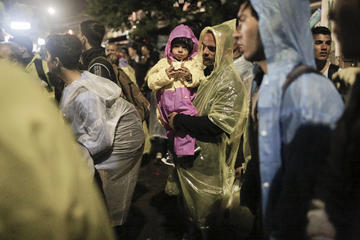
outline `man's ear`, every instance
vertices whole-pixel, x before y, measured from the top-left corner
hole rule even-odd
[[[80,34],[78,35],[79,37],[80,42],[81,40],[82,46],[85,46],[88,41],[88,40],[85,35],[81,34],[83,33],[78,33]]]
[[[54,60],[53,60],[56,67],[59,68],[63,66],[59,58],[57,57],[55,57]]]

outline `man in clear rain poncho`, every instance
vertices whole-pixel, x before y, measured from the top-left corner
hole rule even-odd
[[[246,92],[245,87],[233,67],[233,34],[235,26],[235,20],[212,27],[207,27],[201,32],[199,43],[199,60],[203,63],[206,79],[199,86],[196,97],[193,102],[198,111],[198,117],[173,113],[169,117],[171,126],[175,129],[191,135],[196,138],[196,146],[200,148],[200,152],[191,159],[177,159],[176,167],[185,209],[190,221],[202,230],[206,239],[206,232],[222,209],[221,204],[230,197],[235,177],[234,165],[238,150],[240,138],[244,131],[248,108]]]
[[[265,233],[271,239],[303,239],[300,234],[294,235],[294,233],[304,232],[304,223],[299,224],[299,208],[302,212],[309,205],[304,199],[312,192],[302,190],[300,186],[304,186],[308,179],[302,177],[313,168],[313,163],[305,164],[307,152],[311,158],[319,152],[318,145],[311,144],[316,138],[321,137],[313,133],[297,147],[299,154],[295,154],[293,150],[289,148],[297,135],[297,130],[301,127],[308,124],[319,124],[333,127],[342,113],[343,105],[341,98],[330,81],[319,74],[312,72],[302,72],[284,92],[283,87],[289,73],[293,73],[293,69],[300,64],[306,65],[315,68],[312,36],[308,23],[310,17],[309,0],[303,0],[244,0],[239,10],[237,29],[240,43],[243,47],[245,59],[257,62],[262,70],[262,76],[256,75],[253,84],[258,90],[258,101],[253,93],[251,115],[253,126],[257,126],[257,133],[254,134],[258,148],[257,153],[253,154],[247,170],[249,174],[253,159],[259,159],[258,165],[260,172],[260,179],[253,179],[253,182],[259,181],[258,191],[262,191],[260,196],[262,215],[258,216],[264,220]],[[241,195],[243,200],[246,197],[245,193],[247,178],[246,174]],[[305,219],[305,214],[301,217]]]

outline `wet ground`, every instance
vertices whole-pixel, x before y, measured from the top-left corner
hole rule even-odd
[[[132,204],[127,221],[126,230],[127,228],[127,236],[120,239],[143,240],[177,240],[182,238],[184,232],[184,228],[181,214],[178,210],[177,205],[177,198],[166,195],[164,190],[168,173],[168,166],[160,162],[156,162],[152,159],[144,157],[133,197]]]

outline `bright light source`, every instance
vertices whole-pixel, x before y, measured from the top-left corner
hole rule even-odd
[[[71,35],[75,34],[74,33],[72,29],[69,29],[67,33]]]
[[[31,24],[28,22],[13,21],[12,23],[11,21],[11,28],[15,30],[27,30],[31,29]]]
[[[48,12],[50,15],[54,15],[55,13],[55,9],[52,7],[50,7],[48,8]]]
[[[8,35],[4,37],[4,41],[7,42],[9,41],[10,37],[9,35]]]
[[[45,45],[45,39],[41,38],[38,38],[38,45],[43,46],[41,45]]]

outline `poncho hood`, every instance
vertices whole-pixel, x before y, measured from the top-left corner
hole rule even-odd
[[[66,106],[77,97],[82,88],[92,92],[95,94],[107,103],[107,107],[110,107],[122,94],[122,90],[116,84],[105,78],[103,78],[86,71],[83,71],[81,79],[75,81],[71,84],[71,88],[65,88],[62,99],[60,103],[60,107],[61,109]]]
[[[183,37],[191,39],[194,44],[192,52],[190,53],[188,58],[192,58],[196,56],[198,52],[197,50],[198,48],[198,41],[193,32],[188,26],[181,24],[174,28],[170,34],[168,41],[166,45],[165,52],[165,57],[174,61],[176,61],[176,59],[172,56],[171,49],[171,44],[172,40],[176,38]]]
[[[300,64],[300,63],[315,67],[315,63],[313,49],[313,40],[308,23],[310,16],[309,0],[274,0],[270,1],[266,0],[251,0],[252,5],[258,14],[259,18],[259,28],[260,34],[264,48],[268,67],[268,75],[270,78],[274,77],[278,77],[277,73],[281,68],[283,71],[283,75],[286,76],[292,69],[296,65]],[[281,83],[285,80],[283,77]]]
[[[210,79],[213,73],[221,71],[222,69],[231,64],[233,64],[233,47],[234,41],[233,34],[235,30],[235,19],[210,27],[205,27],[202,31],[200,35],[198,52],[200,53],[198,57],[200,62],[203,62],[202,56],[203,52],[203,46],[202,42],[206,33],[209,31],[214,35],[216,44],[216,48],[215,61],[214,68],[212,72],[208,77]]]

